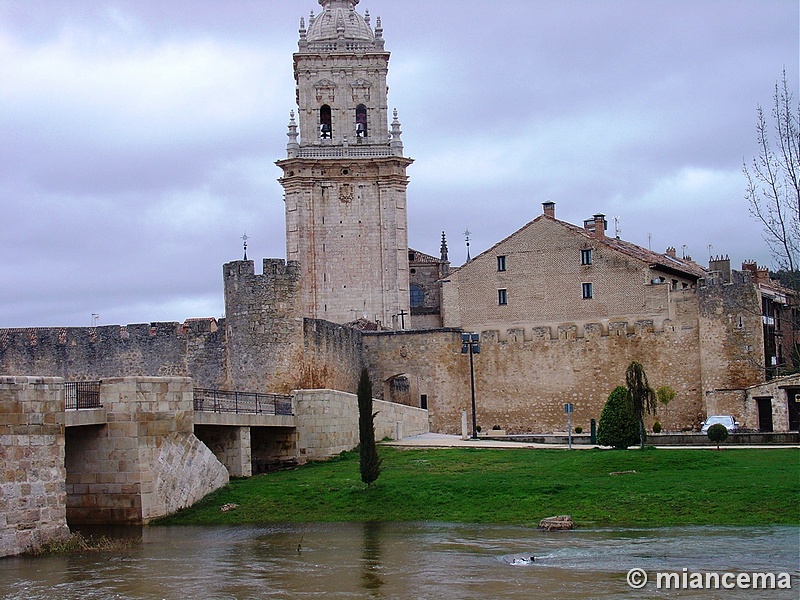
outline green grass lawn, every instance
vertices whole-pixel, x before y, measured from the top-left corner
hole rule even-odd
[[[800,449],[666,450],[660,449],[616,451],[612,450],[399,449],[378,447],[383,461],[381,477],[368,489],[360,480],[358,454],[352,451],[326,462],[315,462],[287,471],[236,480],[188,509],[158,522],[164,524],[226,524],[284,522],[362,521],[440,521],[534,525],[543,517],[569,513],[579,526],[625,526],[798,524],[800,520]],[[234,511],[220,512],[220,507],[228,502],[240,505]],[[610,475],[620,471],[636,471],[632,473]]]

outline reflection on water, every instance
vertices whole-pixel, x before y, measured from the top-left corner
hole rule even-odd
[[[692,598],[797,598],[800,531],[797,527],[722,528],[603,529],[545,533],[522,527],[429,523],[352,523],[237,527],[150,527],[125,531],[141,537],[141,543],[121,552],[64,557],[0,559],[0,599],[80,598],[153,599],[201,598],[214,599],[284,598],[557,598],[641,598],[658,596]],[[658,591],[652,583],[644,590],[631,590],[625,581],[628,570],[638,567],[654,576],[656,571],[791,572],[793,590],[704,590]],[[535,561],[514,560],[535,557]]]

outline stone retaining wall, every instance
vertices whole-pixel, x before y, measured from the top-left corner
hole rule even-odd
[[[299,390],[294,393],[294,402],[297,426],[297,448],[299,462],[327,458],[355,448],[359,444],[358,404],[356,395],[330,390]],[[373,412],[377,412],[374,423],[376,440],[387,438],[398,439],[398,429],[400,437],[415,435],[428,432],[428,410],[377,400],[373,401]]]

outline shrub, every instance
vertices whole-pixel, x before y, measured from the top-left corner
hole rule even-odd
[[[620,385],[610,395],[601,413],[598,426],[597,439],[598,444],[624,450],[640,441],[638,419],[631,413],[627,389]]]
[[[577,434],[581,434],[583,432],[583,428],[580,426],[578,426],[574,428],[574,432]]]
[[[727,439],[729,434],[727,428],[723,425],[719,423],[713,425],[708,429],[707,434],[709,440],[717,445],[717,449],[719,449],[719,444]]]
[[[653,423],[652,429],[653,433],[657,434],[661,432],[662,431],[662,427],[661,422],[657,421]]]

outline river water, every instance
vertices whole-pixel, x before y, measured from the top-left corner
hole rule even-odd
[[[59,557],[0,559],[0,599],[142,599],[383,598],[387,599],[606,598],[800,598],[800,527],[724,528],[588,529],[547,533],[524,527],[438,523],[378,523],[362,523],[220,527],[144,527],[123,532],[142,539],[123,551]],[[791,589],[711,589],[679,589],[685,568],[687,578],[696,573],[790,573]],[[645,589],[632,589],[625,580],[629,569],[643,568],[650,580]],[[677,579],[670,589],[656,587],[657,572],[675,572]]]

